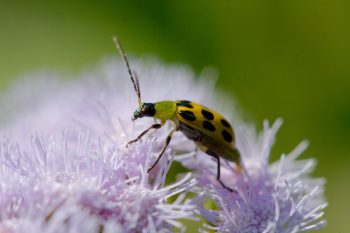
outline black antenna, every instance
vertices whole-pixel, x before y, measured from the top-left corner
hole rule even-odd
[[[113,37],[113,42],[114,40],[115,45],[119,52],[121,57],[123,60],[127,68],[129,75],[134,87],[134,89],[137,95],[138,99],[139,106],[143,105],[142,104],[141,99],[141,95],[140,91],[139,82],[137,76],[135,72],[131,70],[126,54],[123,49],[117,37]]]
[[[133,75],[135,78],[136,83],[136,87],[139,99],[141,100],[141,93],[140,89],[139,80],[136,72],[134,71],[133,70]]]

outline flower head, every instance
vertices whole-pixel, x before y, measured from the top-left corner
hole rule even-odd
[[[152,102],[185,98],[212,107],[226,116],[234,124],[238,140],[237,144],[242,156],[242,173],[237,172],[236,165],[222,160],[222,181],[236,192],[229,192],[216,181],[216,164],[210,157],[195,149],[195,145],[180,132],[176,132],[158,165],[150,173],[146,172],[158,156],[171,129],[169,123],[154,133],[148,134],[127,148],[124,145],[154,123],[154,119],[131,120],[132,113],[137,107],[137,100],[123,63],[114,60],[106,62],[94,72],[88,71],[75,81],[63,82],[54,75],[46,73],[30,76],[30,81],[21,81],[4,95],[0,104],[3,113],[0,124],[0,233],[18,233],[31,231],[49,233],[64,232],[170,232],[175,229],[185,231],[182,219],[196,219],[198,213],[220,232],[294,232],[305,231],[323,226],[322,214],[326,204],[323,199],[323,179],[312,179],[309,175],[315,164],[315,160],[295,160],[307,146],[305,142],[299,145],[294,151],[272,164],[268,163],[270,150],[281,121],[277,121],[270,129],[266,122],[262,134],[258,135],[233,112],[234,106],[223,102],[214,92],[212,80],[204,73],[201,81],[194,81],[192,71],[178,66],[168,67],[158,62],[139,62],[135,66],[141,75],[141,90],[143,101]],[[193,171],[180,174],[175,182],[169,184],[167,175],[174,159]],[[209,196],[216,208],[208,209],[202,205]],[[187,192],[198,193],[193,199],[188,197]]]
[[[278,119],[271,128],[265,121],[263,132],[259,136],[248,128],[244,128],[239,131],[240,139],[237,144],[241,151],[243,171],[241,175],[235,171],[232,164],[224,164],[223,182],[235,188],[235,192],[230,192],[219,186],[215,180],[213,164],[208,166],[208,161],[204,162],[197,158],[197,164],[192,163],[193,168],[199,170],[211,170],[212,175],[199,174],[199,185],[205,188],[207,194],[219,208],[218,210],[207,209],[203,207],[201,202],[198,203],[201,214],[211,223],[218,232],[239,232],[243,233],[258,232],[270,233],[274,232],[283,233],[301,232],[318,229],[326,224],[323,218],[323,210],[327,205],[323,200],[324,179],[314,179],[309,176],[315,166],[314,159],[296,160],[299,155],[307,148],[307,141],[302,142],[296,149],[287,155],[282,155],[280,160],[270,165],[268,160],[271,148],[274,142],[276,133],[282,122]]]

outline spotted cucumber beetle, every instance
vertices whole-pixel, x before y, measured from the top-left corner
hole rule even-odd
[[[165,145],[153,165],[148,169],[148,173],[156,166],[170,142],[174,131],[181,131],[186,137],[195,142],[198,148],[207,154],[213,157],[217,160],[217,180],[223,187],[231,191],[234,191],[227,187],[220,179],[220,157],[235,162],[240,172],[240,154],[235,145],[235,140],[233,128],[230,124],[221,114],[210,109],[202,105],[186,100],[169,101],[168,100],[151,103],[142,102],[139,82],[135,72],[132,71],[125,53],[116,36],[113,40],[126,66],[135,91],[137,95],[139,107],[134,112],[132,120],[145,117],[152,117],[161,121],[152,125],[141,133],[137,138],[128,142],[127,146],[138,141],[142,137],[151,129],[158,129],[162,127],[168,119],[171,121],[174,127],[167,136]]]

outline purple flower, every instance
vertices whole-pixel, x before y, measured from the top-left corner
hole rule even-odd
[[[132,63],[140,77],[141,90],[144,101],[153,102],[168,99],[173,100],[185,98],[208,106],[225,115],[235,127],[238,147],[242,155],[242,173],[238,175],[235,165],[222,160],[222,181],[238,192],[229,192],[216,182],[216,163],[207,155],[195,149],[195,145],[180,132],[176,132],[168,148],[157,166],[148,175],[147,170],[157,157],[170,130],[170,123],[126,148],[125,144],[154,123],[153,119],[142,118],[134,122],[130,118],[137,105],[137,100],[123,63],[112,60],[103,62],[95,71],[88,71],[79,78],[69,81],[60,81],[57,74],[45,73],[29,75],[27,81],[22,79],[0,98],[2,113],[0,120],[0,233],[42,232],[46,233],[67,232],[158,232],[186,231],[182,219],[196,220],[199,214],[211,224],[205,226],[224,232],[297,232],[320,228],[325,224],[322,215],[326,204],[323,198],[323,180],[311,178],[309,174],[315,166],[315,160],[295,160],[306,147],[306,142],[301,143],[294,151],[270,165],[268,160],[276,132],[282,122],[278,120],[270,129],[267,122],[261,135],[257,135],[251,127],[239,119],[232,103],[223,102],[229,98],[214,93],[212,73],[207,70],[202,73],[200,81],[195,81],[192,72],[187,68],[176,66],[169,67],[156,61]],[[174,183],[166,182],[168,172],[174,159],[193,171],[179,174]],[[212,208],[208,208],[207,198],[212,200]],[[187,192],[198,193],[190,198]]]
[[[102,232],[133,232],[168,232],[175,227],[183,229],[182,224],[177,220],[186,218],[193,219],[193,206],[185,197],[186,191],[195,184],[189,173],[175,183],[165,186],[165,177],[171,165],[173,156],[170,152],[161,160],[158,173],[151,178],[146,171],[158,150],[154,140],[148,139],[129,149],[123,148],[87,132],[79,132],[68,131],[45,140],[37,136],[32,136],[30,148],[23,148],[5,139],[1,140],[0,157],[1,164],[0,169],[1,192],[0,207],[0,232],[25,232],[29,229],[34,229],[30,232]],[[174,203],[168,203],[167,199],[179,193]]]
[[[268,160],[271,148],[274,143],[276,132],[282,124],[282,120],[277,120],[270,129],[268,122],[265,122],[263,132],[258,135],[250,127],[240,127],[238,131],[239,138],[237,147],[241,150],[243,172],[238,174],[233,164],[224,164],[222,180],[225,184],[234,188],[237,192],[230,192],[220,186],[215,180],[216,164],[200,156],[194,159],[190,157],[185,157],[181,160],[187,165],[198,171],[197,175],[199,180],[198,186],[203,187],[205,191],[201,193],[202,197],[208,196],[218,208],[217,210],[203,208],[202,198],[198,197],[198,207],[200,212],[209,222],[212,226],[206,226],[221,232],[237,232],[244,233],[261,232],[268,233],[273,232],[284,233],[301,232],[318,229],[324,226],[326,222],[322,219],[323,215],[323,210],[327,205],[323,198],[324,180],[312,178],[308,175],[315,167],[315,159],[295,160],[306,148],[308,143],[305,141],[300,144],[289,155],[282,155],[280,160],[270,164]]]

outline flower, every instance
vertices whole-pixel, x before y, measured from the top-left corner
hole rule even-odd
[[[281,159],[271,164],[268,161],[272,146],[275,140],[275,135],[283,121],[279,119],[270,128],[268,122],[265,122],[263,132],[258,135],[248,127],[240,128],[239,133],[238,147],[240,148],[242,159],[242,165],[244,172],[240,175],[233,168],[233,164],[224,164],[222,181],[235,188],[236,192],[230,192],[218,185],[215,179],[215,173],[216,169],[212,161],[208,166],[208,162],[198,156],[196,163],[191,162],[191,168],[204,172],[199,174],[199,185],[204,188],[206,194],[202,193],[202,197],[207,196],[220,208],[216,210],[203,208],[202,198],[198,197],[198,207],[200,212],[213,226],[207,226],[220,232],[234,232],[247,233],[258,232],[271,233],[275,232],[282,233],[302,232],[319,229],[325,225],[326,221],[322,219],[324,209],[327,205],[323,199],[324,179],[316,179],[309,176],[315,166],[315,159],[295,160],[306,148],[308,143],[304,141],[297,146],[289,155],[282,155]],[[182,161],[188,165],[189,157]],[[212,175],[208,175],[208,168],[210,171]]]
[[[185,98],[208,106],[223,114],[235,127],[237,139],[237,145],[242,157],[242,173],[237,172],[236,165],[222,160],[221,180],[236,191],[231,193],[216,181],[216,163],[212,158],[197,150],[194,143],[186,138],[181,132],[176,132],[158,165],[149,174],[147,171],[159,154],[171,129],[169,123],[126,148],[125,144],[154,123],[153,119],[142,118],[134,122],[130,118],[137,105],[137,99],[123,63],[111,59],[105,61],[94,70],[88,70],[77,79],[66,81],[49,72],[30,75],[19,81],[0,99],[0,105],[3,113],[0,120],[0,233],[42,232],[46,233],[69,232],[158,232],[186,231],[182,219],[196,220],[199,214],[210,223],[207,227],[223,232],[300,232],[319,228],[325,224],[322,215],[326,204],[323,198],[324,180],[311,178],[309,174],[315,166],[314,159],[296,160],[306,147],[306,142],[301,143],[295,150],[274,163],[268,164],[271,146],[282,120],[277,120],[271,128],[265,123],[263,132],[259,135],[246,123],[241,120],[233,103],[222,94],[214,93],[212,70],[205,70],[196,82],[193,72],[182,66],[167,66],[156,60],[131,62],[140,77],[142,100],[146,102],[154,102],[167,99],[173,100]],[[180,162],[192,171],[179,174],[176,180],[169,183],[168,173],[174,160]],[[207,198],[213,201],[212,208],[208,208]],[[192,191],[191,199],[187,194]]]
[[[189,174],[171,185],[165,186],[165,177],[172,163],[171,153],[167,153],[160,163],[158,175],[151,177],[146,171],[151,162],[152,155],[157,153],[157,146],[154,140],[149,139],[141,142],[137,147],[132,147],[127,150],[87,132],[67,131],[63,134],[47,139],[36,136],[32,137],[30,148],[23,148],[5,139],[1,140],[0,159],[1,163],[0,170],[1,191],[0,208],[0,232],[27,232],[28,228],[35,232],[101,232],[100,228],[107,232],[168,232],[174,227],[184,228],[178,220],[186,218],[193,219],[193,206],[185,197],[186,193],[194,183]],[[167,202],[168,198],[180,194],[172,204]]]

